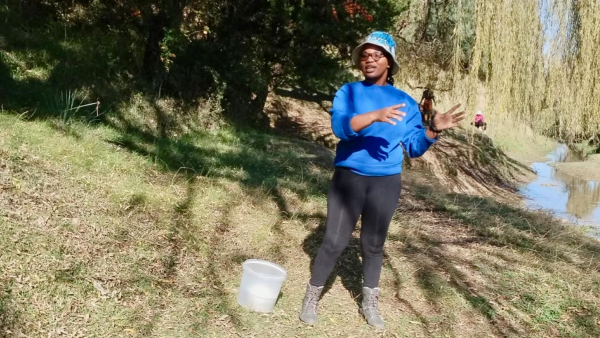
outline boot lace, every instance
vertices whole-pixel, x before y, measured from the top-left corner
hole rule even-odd
[[[378,296],[374,295],[370,295],[367,300],[367,304],[371,312],[376,315],[380,315],[378,307]]]
[[[319,293],[318,295],[318,290],[310,290],[308,295],[307,308],[315,309],[318,303]]]

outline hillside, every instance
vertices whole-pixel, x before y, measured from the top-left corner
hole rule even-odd
[[[332,150],[286,135],[226,129],[166,139],[142,133],[125,133],[110,127],[72,123],[65,129],[53,120],[26,121],[14,115],[2,114],[0,118],[0,246],[0,332],[6,337],[75,337],[288,336],[333,336],[360,337],[376,334],[359,316],[354,298],[360,288],[360,245],[355,236],[342,258],[320,308],[320,322],[313,328],[301,325],[297,317],[311,262],[322,239],[326,208],[325,197],[331,173]],[[389,328],[381,335],[403,337],[526,336],[531,337],[598,336],[599,267],[595,259],[600,252],[600,244],[576,229],[541,213],[525,211],[507,198],[452,192],[455,183],[440,184],[435,167],[449,168],[434,157],[423,161],[434,169],[432,173],[414,168],[405,171],[403,198],[392,223],[385,249],[381,304]],[[264,258],[281,264],[289,272],[280,299],[273,314],[255,314],[239,307],[235,301],[243,261],[248,258]],[[501,172],[512,172],[510,161],[488,143],[463,143],[458,135],[445,141],[455,145],[457,160],[486,166],[482,156],[494,156],[489,166],[502,166]],[[485,186],[506,195],[511,191],[510,184],[498,184],[492,179]],[[453,178],[463,180],[462,166]],[[478,170],[472,174],[473,182],[480,180]],[[431,154],[449,148],[438,146]]]

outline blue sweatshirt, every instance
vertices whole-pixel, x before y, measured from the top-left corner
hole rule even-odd
[[[402,171],[403,147],[411,158],[421,156],[436,141],[426,136],[417,102],[404,92],[391,85],[378,86],[364,81],[345,84],[339,89],[334,98],[331,114],[333,132],[340,140],[337,146],[335,162],[335,167],[346,167],[358,174],[366,176],[384,176],[397,174]],[[398,104],[406,104],[398,110],[406,113],[405,117],[394,125],[384,122],[375,122],[363,130],[356,132],[351,128],[350,121],[354,116]]]

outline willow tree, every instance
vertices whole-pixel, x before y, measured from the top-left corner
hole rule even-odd
[[[486,88],[486,110],[491,118],[507,118],[524,123],[569,142],[577,142],[600,134],[600,58],[600,3],[596,0],[555,0],[521,1],[504,0],[494,1],[476,0],[475,21],[475,39],[470,67],[466,76],[459,66],[460,58],[455,57],[455,83],[466,88],[471,109],[476,106],[477,88],[482,82]],[[455,36],[456,42],[455,54],[461,53],[460,44],[462,23],[458,22]],[[462,0],[456,0],[460,8]]]

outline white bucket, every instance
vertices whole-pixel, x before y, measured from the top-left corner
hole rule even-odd
[[[255,259],[248,259],[243,264],[243,272],[237,300],[240,305],[251,310],[259,312],[271,312],[278,298],[282,284],[287,275],[286,271],[280,266],[276,264],[267,261]]]

